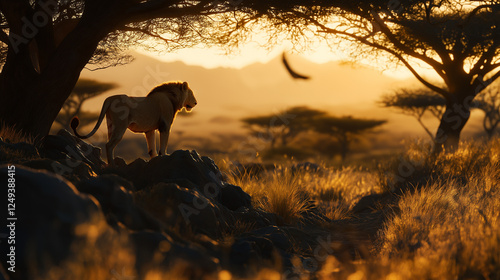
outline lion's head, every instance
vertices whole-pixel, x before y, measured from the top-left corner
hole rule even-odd
[[[150,92],[147,96],[151,96],[158,93],[166,94],[170,98],[172,103],[173,103],[176,110],[181,110],[179,109],[185,108],[189,113],[193,108],[193,107],[197,105],[197,101],[194,95],[187,82],[177,82],[173,81],[175,82],[170,82],[164,83],[156,87],[152,90]]]
[[[184,98],[183,107],[187,110],[185,111],[190,112],[193,108],[193,107],[197,105],[197,101],[195,97],[194,96],[193,92],[189,87],[187,82],[184,82],[182,85],[182,91],[184,94]]]

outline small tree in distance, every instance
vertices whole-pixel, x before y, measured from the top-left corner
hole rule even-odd
[[[323,111],[309,108],[304,106],[299,106],[285,110],[278,114],[274,114],[245,118],[241,120],[251,130],[251,135],[260,139],[269,144],[269,151],[283,149],[281,150],[290,152],[294,149],[285,149],[293,139],[295,139],[299,134],[311,131],[327,135],[335,140],[339,145],[341,149],[340,154],[343,162],[346,158],[352,141],[361,135],[385,123],[385,120],[361,119],[349,116],[341,117],[332,116]],[[313,148],[317,153],[319,149]]]
[[[79,79],[71,94],[64,104],[55,120],[62,128],[69,129],[72,117],[78,116],[82,125],[86,125],[96,121],[99,115],[98,113],[93,113],[85,111],[81,111],[82,106],[85,101],[102,94],[117,87],[117,85],[113,83],[105,83],[88,79]]]
[[[496,84],[491,86],[481,93],[478,97],[474,102],[474,107],[484,112],[485,114],[483,121],[483,128],[487,134],[488,140],[491,140],[494,135],[497,128],[500,123],[500,86],[497,82]]]
[[[300,133],[310,129],[310,124],[315,117],[326,115],[326,112],[309,108],[304,106],[289,108],[277,114],[272,114],[260,116],[244,118],[242,121],[251,131],[251,135],[265,140],[270,143],[270,148],[272,149],[277,147],[277,143],[280,143],[282,147],[287,146],[290,140],[292,139]]]
[[[434,135],[422,120],[423,116],[428,112],[430,113],[440,121],[445,111],[446,101],[443,97],[426,88],[420,88],[414,89],[403,88],[396,90],[391,94],[383,96],[380,104],[385,107],[392,107],[400,109],[401,113],[412,116],[415,118],[434,143]]]
[[[438,94],[427,88],[417,88],[415,89],[401,88],[388,95],[383,96],[380,102],[384,107],[392,107],[400,109],[401,113],[415,117],[418,122],[434,143],[435,140],[434,135],[423,121],[423,116],[428,112],[438,120],[441,120],[445,112],[446,100]],[[500,122],[500,88],[498,82],[480,93],[477,97],[471,104],[471,109],[478,109],[484,112],[483,127],[489,140],[492,138]]]
[[[350,145],[356,138],[369,131],[373,130],[373,129],[382,125],[388,121],[384,120],[366,119],[355,118],[348,116],[339,117],[331,116],[323,116],[316,118],[313,124],[313,129],[317,132],[329,135],[336,139],[340,145],[341,149],[341,156],[342,162],[344,162],[350,149]]]

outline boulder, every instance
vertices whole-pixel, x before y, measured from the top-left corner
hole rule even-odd
[[[136,269],[139,279],[144,279],[147,273],[152,270],[163,272],[165,277],[167,275],[173,278],[181,276],[181,275],[175,275],[176,270],[182,273],[182,280],[183,279],[208,279],[210,275],[215,276],[221,268],[218,260],[214,258],[205,250],[201,247],[193,244],[174,243],[171,238],[162,233],[145,231],[130,233],[130,239],[134,248],[136,257]]]
[[[212,160],[204,159],[195,151],[178,150],[169,155],[155,157],[145,164],[136,161],[126,166],[118,166],[115,171],[132,182],[138,189],[142,189],[148,186],[161,182],[173,182],[177,180],[188,180],[200,188],[202,192],[207,185],[217,187],[218,192],[222,184],[221,180],[222,175],[216,166],[210,162]]]
[[[224,210],[218,205],[199,193],[197,189],[190,189],[181,187],[173,183],[160,183],[152,187],[138,191],[135,195],[138,204],[151,213],[158,219],[172,227],[177,227],[179,231],[189,233],[190,231],[205,234],[214,239],[221,237],[221,233],[227,228],[226,220],[224,216]]]
[[[41,140],[38,149],[41,156],[47,158],[58,161],[64,165],[74,169],[82,163],[82,162],[87,164],[91,167],[93,171],[99,174],[106,165],[106,164],[101,158],[101,149],[86,142],[74,136],[66,130],[62,128],[57,135],[48,135]]]
[[[287,234],[277,226],[269,226],[246,233],[236,238],[230,249],[231,270],[238,276],[245,277],[249,267],[261,267],[265,266],[276,267],[279,263],[287,266],[291,265],[291,260],[292,255],[290,253],[293,249],[293,245],[288,234]]]
[[[4,142],[0,137],[0,162],[5,163],[10,162],[14,162],[18,163],[25,159],[30,159],[39,158],[40,156],[35,146],[31,144],[23,142],[18,143],[14,143]]]
[[[16,165],[14,174],[15,182],[15,209],[12,216],[6,217],[8,211],[2,211],[2,221],[8,221],[3,223],[1,232],[12,232],[6,225],[13,224],[15,228],[15,237],[16,247],[15,254],[16,264],[15,273],[8,272],[11,279],[33,279],[46,273],[50,265],[57,265],[67,258],[70,253],[71,244],[78,238],[74,233],[78,227],[91,223],[92,219],[100,216],[99,208],[92,198],[84,194],[79,193],[71,183],[60,177],[45,171],[40,171]],[[7,264],[8,243],[0,241],[1,261],[3,265]],[[0,169],[3,178],[8,178],[9,166],[3,165]],[[4,188],[3,198],[7,198],[7,188]],[[13,221],[6,220],[13,217],[17,219]]]
[[[252,208],[251,200],[251,196],[242,190],[241,187],[230,184],[225,184],[221,189],[220,203],[229,209],[235,211],[243,207],[246,208]]]
[[[29,167],[34,169],[43,170],[60,175],[75,184],[79,182],[96,176],[96,174],[88,164],[80,161],[78,164],[73,167],[68,166],[63,164],[58,161],[46,158],[42,159],[36,159],[27,161],[22,163],[23,166]]]
[[[110,225],[116,228],[121,224],[132,230],[160,230],[162,227],[160,223],[140,207],[136,205],[131,191],[135,188],[130,182],[116,175],[106,174],[81,182],[76,186],[79,191],[83,193],[90,194],[98,200],[101,206],[103,214]]]
[[[178,150],[169,155],[155,157],[148,162],[139,159],[127,165],[107,169],[105,172],[117,174],[122,177],[132,182],[136,189],[141,190],[159,183],[173,183],[183,188],[192,190],[195,189],[198,193],[214,202],[218,202],[232,210],[236,210],[240,207],[244,207],[251,208],[251,197],[240,188],[229,184],[223,180],[223,175],[213,161],[207,157],[201,157],[196,151]]]

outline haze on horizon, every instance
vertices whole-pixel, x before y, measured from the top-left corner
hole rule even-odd
[[[402,138],[425,137],[424,132],[413,118],[400,114],[394,110],[380,107],[377,103],[381,96],[401,86],[420,86],[414,78],[401,79],[384,74],[380,70],[357,64],[342,63],[337,60],[320,63],[314,62],[300,54],[289,53],[288,58],[291,65],[299,72],[311,76],[311,80],[299,81],[292,79],[281,62],[281,49],[270,51],[267,55],[255,56],[255,61],[245,60],[249,50],[244,50],[232,60],[217,60],[215,56],[201,55],[202,50],[193,50],[197,55],[188,56],[186,52],[179,52],[161,60],[155,54],[131,53],[136,58],[131,64],[95,71],[84,70],[81,77],[119,84],[118,88],[90,100],[84,104],[84,109],[96,112],[100,111],[104,99],[108,96],[116,94],[125,94],[135,96],[145,96],[150,89],[159,83],[171,80],[179,80],[188,81],[198,100],[198,105],[189,117],[178,117],[172,127],[172,144],[189,136],[206,138],[221,137],[237,134],[242,135],[248,133],[240,120],[245,117],[276,113],[294,106],[306,106],[316,109],[324,110],[333,115],[340,116],[350,115],[354,117],[384,119],[390,120],[383,128],[385,138],[396,135],[391,143],[399,144]],[[101,126],[99,133],[103,142],[106,138],[105,126]],[[228,61],[234,65],[240,62],[240,67],[228,67]],[[191,65],[190,60],[197,61],[204,65]],[[128,136],[144,137],[127,132]],[[186,61],[180,61],[183,56],[187,56]],[[468,127],[475,127],[471,122]]]
[[[359,61],[349,55],[349,49],[347,46],[342,49],[334,50],[323,41],[317,41],[310,43],[309,47],[301,50],[296,50],[290,41],[284,40],[280,46],[275,46],[272,48],[266,47],[266,41],[262,38],[247,43],[234,50],[229,51],[217,46],[207,47],[200,46],[196,47],[180,49],[172,52],[157,52],[147,51],[140,49],[134,50],[140,53],[165,62],[175,62],[180,61],[188,65],[201,66],[205,68],[210,69],[221,67],[240,69],[255,63],[266,63],[278,56],[283,52],[288,52],[314,63],[321,64],[329,62],[347,62],[366,67],[373,68],[392,78],[404,80],[414,77],[408,69],[403,66],[391,65],[390,68],[385,65],[381,67],[378,62],[365,60]],[[418,65],[415,68],[425,75],[438,78],[433,69],[422,67]]]

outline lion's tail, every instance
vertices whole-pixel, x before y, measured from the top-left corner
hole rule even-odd
[[[79,125],[79,121],[78,117],[74,117],[71,121],[71,125],[70,125],[73,131],[76,136],[82,139],[86,139],[94,135],[100,126],[107,111],[109,107],[111,102],[107,99],[106,99],[101,110],[98,120],[93,130],[87,135],[80,135],[76,130]]]

